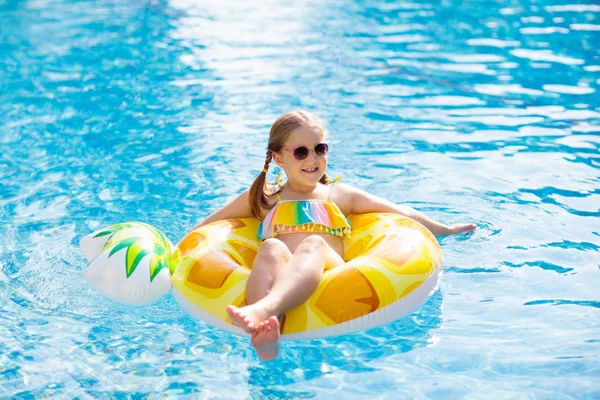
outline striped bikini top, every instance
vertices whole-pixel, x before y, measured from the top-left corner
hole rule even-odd
[[[343,238],[349,237],[351,233],[350,223],[336,204],[328,198],[327,200],[282,200],[279,194],[277,194],[278,201],[275,205],[268,213],[258,229],[258,239],[263,240],[274,237],[280,234],[295,233],[325,233],[334,235]]]

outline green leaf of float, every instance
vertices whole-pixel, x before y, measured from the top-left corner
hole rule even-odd
[[[122,223],[113,225],[96,235],[95,237],[113,234],[104,247],[107,248],[114,246],[109,255],[109,257],[120,250],[126,249],[126,276],[128,277],[134,272],[138,265],[145,256],[151,255],[149,270],[151,283],[160,271],[168,266],[167,260],[170,259],[172,250],[170,243],[164,234],[157,229],[147,224],[141,223]],[[151,237],[148,236],[140,237],[136,230],[142,227],[146,228],[151,233]],[[148,250],[149,238],[152,242],[152,248]],[[125,228],[135,228],[131,230]]]
[[[151,253],[144,248],[144,241],[138,240],[130,245],[127,250],[126,259],[126,272],[127,278],[133,273],[140,262],[145,256]]]
[[[109,258],[110,257],[118,251],[124,248],[128,247],[136,241],[140,239],[139,237],[134,237],[123,240],[116,244],[109,254]]]
[[[94,234],[94,238],[110,235],[124,228],[131,227],[134,225],[131,223],[121,223],[119,224],[114,224],[101,231],[95,235]]]
[[[106,231],[102,231],[95,235],[94,234],[94,238],[105,236],[113,233],[115,231],[107,230]]]
[[[110,257],[117,252],[122,249],[126,249],[126,276],[129,277],[135,270],[135,269],[143,257],[148,254],[142,246],[142,238],[138,237],[131,237],[133,238],[128,238],[121,241],[115,245],[109,254],[109,258]]]
[[[150,281],[152,282],[154,279],[162,269],[166,266],[166,262],[163,257],[158,258],[154,256],[150,262]]]
[[[154,279],[162,269],[168,266],[167,260],[172,256],[171,251],[172,253],[171,245],[168,239],[162,232],[155,228],[149,225],[145,225],[153,232],[154,250],[154,254],[150,262],[150,281],[152,282]]]

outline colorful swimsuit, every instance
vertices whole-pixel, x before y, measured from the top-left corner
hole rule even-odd
[[[280,194],[277,194],[278,202],[268,213],[258,229],[258,236],[260,240],[275,237],[280,234],[293,233],[325,233],[334,235],[343,238],[348,237],[351,232],[350,223],[336,204],[330,200],[281,200]]]

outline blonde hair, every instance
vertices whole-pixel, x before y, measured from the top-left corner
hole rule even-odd
[[[273,124],[271,128],[267,148],[266,157],[263,169],[251,185],[249,193],[249,198],[252,214],[255,218],[262,219],[261,208],[269,208],[268,198],[277,192],[268,191],[266,185],[266,174],[273,157],[273,153],[277,153],[283,149],[284,144],[289,137],[292,131],[299,128],[309,128],[314,129],[321,133],[324,138],[327,134],[325,125],[322,119],[306,111],[297,110],[285,114],[279,117]],[[324,174],[319,181],[323,184],[327,182],[329,178]]]

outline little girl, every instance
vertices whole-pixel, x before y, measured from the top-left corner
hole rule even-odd
[[[242,193],[234,200],[209,216],[193,229],[219,220],[232,218],[253,217],[262,220],[259,230],[259,237],[263,242],[253,264],[246,291],[248,305],[243,307],[228,306],[227,310],[232,321],[252,335],[251,342],[262,361],[277,358],[280,343],[279,319],[285,312],[307,300],[320,283],[324,269],[343,263],[343,238],[351,233],[351,227],[345,215],[375,212],[397,213],[415,220],[427,227],[434,235],[439,236],[473,230],[477,227],[471,223],[447,226],[434,221],[410,207],[398,205],[345,184],[337,184],[326,176],[328,148],[327,137],[323,122],[317,117],[305,111],[294,111],[279,117],[271,127],[264,167],[250,188]],[[266,184],[266,175],[272,160],[285,171],[287,180],[282,186]]]

